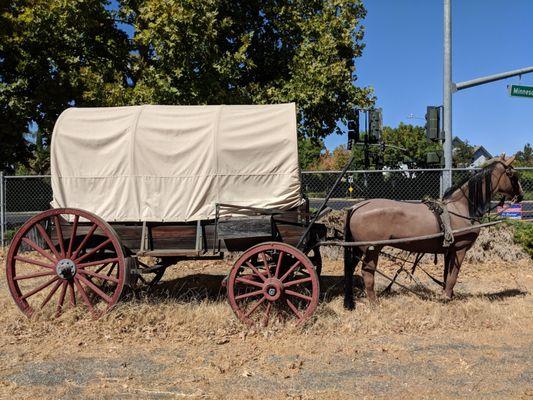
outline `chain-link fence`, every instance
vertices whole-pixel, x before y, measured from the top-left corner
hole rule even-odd
[[[384,198],[411,201],[419,201],[425,197],[439,198],[442,194],[441,183],[442,169],[406,169],[404,170],[389,170],[349,171],[334,191],[328,206],[334,209],[341,209],[349,207],[363,199],[374,198]],[[0,245],[9,242],[17,228],[32,216],[48,208],[52,198],[52,191],[50,183],[50,176],[5,176],[0,173]],[[341,171],[302,171],[302,188],[305,194],[309,199],[311,208],[318,208],[334,184]],[[522,218],[533,218],[533,168],[519,168],[520,179],[525,195],[522,205]],[[454,169],[452,175],[454,184],[464,181],[474,174],[478,170],[472,169]]]

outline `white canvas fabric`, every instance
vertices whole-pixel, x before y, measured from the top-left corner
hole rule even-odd
[[[168,106],[152,105],[104,108],[69,108],[62,113],[55,125],[51,148],[51,164],[53,197],[52,206],[80,208],[92,212],[108,221],[164,221],[173,222],[209,219],[215,217],[215,203],[222,203],[265,208],[289,209],[302,204],[298,160],[295,104],[272,105]]]

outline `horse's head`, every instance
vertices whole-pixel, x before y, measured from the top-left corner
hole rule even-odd
[[[506,199],[515,202],[520,202],[523,198],[524,193],[518,178],[517,172],[511,165],[515,159],[515,155],[506,159],[504,154],[494,160],[495,165],[494,167],[492,176],[494,192],[504,195]]]

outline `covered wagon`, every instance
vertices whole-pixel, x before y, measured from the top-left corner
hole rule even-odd
[[[70,108],[62,113],[55,126],[51,148],[51,166],[53,195],[52,208],[30,219],[15,235],[7,257],[7,277],[11,293],[20,309],[29,316],[38,310],[51,310],[59,315],[66,306],[83,307],[98,317],[116,304],[126,287],[135,287],[142,283],[157,284],[166,269],[184,259],[197,258],[222,258],[226,252],[242,252],[225,280],[229,301],[237,316],[246,323],[267,322],[274,316],[304,321],[313,313],[318,303],[320,258],[316,245],[325,235],[325,227],[312,221],[307,201],[302,195],[298,159],[295,104],[213,106],[159,106],[153,105],[105,108]]]

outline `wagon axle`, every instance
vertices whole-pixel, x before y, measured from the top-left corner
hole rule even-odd
[[[56,264],[55,268],[57,275],[61,278],[67,280],[72,278],[76,275],[77,271],[77,267],[74,261],[70,259],[62,259]]]

